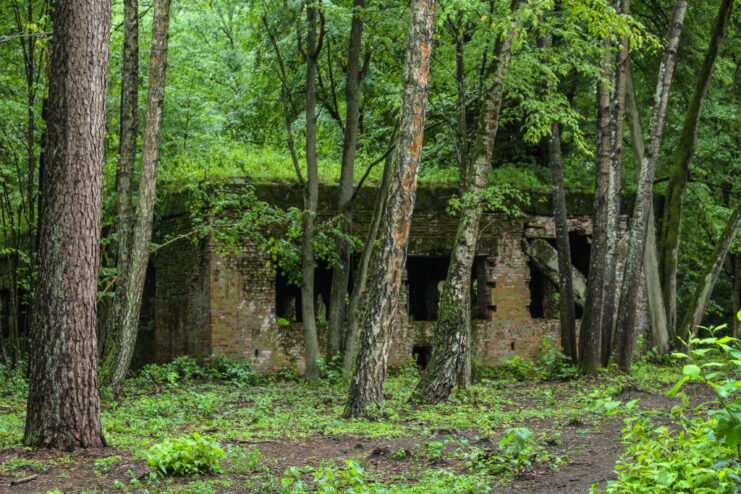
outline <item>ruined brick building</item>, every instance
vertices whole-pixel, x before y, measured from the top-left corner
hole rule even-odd
[[[295,364],[302,368],[303,336],[298,289],[266,264],[266,254],[253,243],[246,242],[240,254],[222,257],[208,238],[198,243],[185,238],[159,249],[151,258],[146,281],[137,354],[139,362],[164,362],[184,353],[200,358],[213,354],[251,361],[261,373]],[[483,216],[474,267],[472,299],[473,359],[483,366],[495,366],[516,355],[529,359],[536,357],[541,339],[547,335],[558,336],[556,286],[525,251],[532,242],[555,244],[555,229],[547,193],[532,193],[531,205],[522,217],[514,218],[495,213]],[[420,186],[413,218],[403,287],[389,359],[390,366],[407,365],[415,355],[424,364],[432,349],[439,283],[445,278],[458,221],[445,211],[448,199],[455,193],[455,189]],[[568,202],[573,267],[587,277],[590,249],[592,194],[569,193]],[[169,193],[162,198],[155,227],[155,241],[191,230],[186,193]],[[283,207],[301,205],[301,190],[295,184],[255,184],[258,198]],[[369,224],[376,190],[370,187],[360,191],[353,215],[353,232],[362,238]],[[320,266],[317,270],[316,289],[320,314],[329,298],[331,273]],[[321,187],[319,215],[332,215],[336,205],[336,187]]]

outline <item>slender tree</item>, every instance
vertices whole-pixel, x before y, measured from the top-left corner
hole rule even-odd
[[[615,358],[621,370],[626,372],[630,371],[634,339],[638,286],[643,260],[648,227],[647,219],[653,196],[653,181],[662,139],[670,91],[680,38],[689,0],[677,0],[674,5],[666,39],[666,43],[659,71],[654,104],[649,129],[649,134],[643,159],[640,164],[640,172],[635,204],[629,231],[629,244],[621,290],[615,337]]]
[[[398,302],[398,297],[405,260],[412,213],[415,201],[418,170],[422,147],[427,101],[429,68],[433,37],[435,0],[412,0],[411,5],[411,19],[407,41],[404,82],[401,97],[401,112],[398,141],[395,150],[395,164],[384,217],[380,249],[376,263],[378,267],[370,289],[369,299],[364,313],[360,341],[345,414],[354,417],[366,413],[371,405],[379,405],[382,401],[391,331]]]
[[[708,258],[708,262],[700,279],[678,331],[678,336],[686,342],[690,333],[696,333],[698,324],[700,325],[714,287],[719,276],[732,242],[741,231],[741,202],[732,213],[726,227],[717,242],[712,255]]]
[[[319,4],[311,2],[306,5],[307,32],[305,53],[306,63],[305,105],[306,133],[305,151],[307,176],[304,185],[304,210],[302,216],[302,263],[301,304],[304,328],[305,348],[305,377],[310,380],[318,379],[319,375],[318,363],[319,353],[314,301],[315,294],[314,285],[315,276],[314,241],[314,223],[318,200],[318,168],[316,144],[316,70],[324,32],[322,16],[321,35],[317,36],[317,20]]]
[[[352,233],[352,217],[351,200],[353,195],[355,155],[357,145],[360,116],[360,98],[362,90],[362,83],[365,71],[361,63],[364,0],[354,0],[348,52],[345,93],[346,112],[340,180],[338,191],[338,213],[340,217],[342,238],[338,239],[337,247],[340,264],[333,269],[329,308],[327,346],[327,360],[340,352],[345,319],[346,299],[350,275],[351,249],[348,238]]]
[[[101,374],[116,392],[120,389],[130,365],[136,342],[143,289],[148,261],[152,229],[157,172],[159,162],[163,108],[165,95],[165,83],[169,28],[170,0],[155,0],[150,68],[143,146],[136,217],[132,234],[130,259],[125,271],[119,274],[119,283],[123,285],[121,316],[111,343],[108,354],[104,356]]]
[[[132,234],[134,223],[133,190],[133,179],[136,162],[138,129],[138,66],[139,62],[138,37],[138,0],[125,0],[124,5],[124,36],[121,90],[120,125],[119,159],[116,177],[116,215],[115,220],[118,237],[116,253],[116,270],[121,275],[127,273],[130,268]],[[124,276],[119,276],[119,281],[116,285],[113,301],[108,310],[104,326],[101,333],[100,356],[113,355],[120,336],[119,326],[125,298],[127,297],[126,285],[123,281]],[[105,382],[111,368],[102,369],[101,381]]]
[[[560,330],[562,353],[571,358],[573,363],[577,361],[576,334],[575,303],[574,285],[572,272],[566,200],[563,171],[560,131],[560,125],[555,121],[552,125],[551,135],[548,139],[548,156],[553,184],[552,188],[556,233],[559,275],[558,274]]]
[[[515,26],[500,35],[495,72],[487,87],[482,111],[479,118],[477,133],[472,152],[473,157],[465,175],[464,196],[473,202],[462,210],[447,276],[441,293],[435,335],[435,350],[429,363],[413,394],[412,400],[426,403],[439,403],[447,400],[464,366],[470,340],[470,320],[467,300],[470,296],[471,274],[479,230],[479,223],[484,207],[483,192],[488,184],[488,177],[498,126],[504,91],[504,80],[510,62]],[[516,0],[513,4],[513,12],[517,11],[519,4]]]
[[[722,0],[710,37],[710,40],[692,97],[689,103],[677,147],[674,152],[669,182],[664,200],[664,212],[662,224],[660,249],[663,298],[667,313],[669,328],[675,328],[677,323],[677,273],[683,206],[690,166],[694,155],[697,137],[697,131],[703,103],[711,82],[716,61],[720,54],[722,44],[726,36],[733,6],[733,0]]]
[[[656,231],[653,204],[650,204],[648,215],[648,231],[643,262],[643,269],[646,281],[646,290],[650,321],[653,338],[652,342],[659,353],[664,354],[670,350],[670,336],[668,330],[666,315],[662,297],[657,254]],[[629,121],[632,154],[634,163],[642,163],[645,147],[644,137],[629,59],[627,65],[626,90],[626,111]],[[635,170],[638,179],[639,170]]]
[[[607,366],[611,353],[612,336],[615,317],[618,253],[621,178],[622,172],[623,138],[625,106],[626,78],[626,70],[629,51],[629,38],[626,34],[619,39],[613,82],[610,124],[611,149],[608,193],[607,202],[607,215],[606,234],[607,242],[606,261],[604,273],[603,300],[601,323],[601,362],[602,366]],[[628,15],[630,10],[630,0],[618,0],[616,10],[623,15]]]
[[[370,227],[366,237],[358,265],[357,276],[350,298],[347,311],[347,327],[343,349],[343,367],[347,372],[351,372],[356,353],[358,335],[362,320],[361,300],[365,294],[368,280],[371,257],[374,251],[379,228],[386,204],[392,176],[394,171],[392,147],[386,154],[382,181],[375,200],[373,214]],[[395,134],[392,140],[396,139]]]
[[[608,191],[609,187],[611,138],[610,131],[610,87],[608,83],[611,79],[612,69],[610,36],[605,36],[603,40],[603,57],[601,73],[596,92],[597,103],[597,165],[595,173],[595,181],[592,247],[590,257],[587,301],[580,327],[579,350],[579,368],[582,373],[591,373],[596,371],[601,364],[602,313],[604,298],[604,283],[607,249]]]
[[[96,300],[100,234],[103,148],[110,25],[110,1],[68,0],[56,2],[52,15],[54,34],[51,58],[44,173],[40,216],[42,220],[39,235],[39,273],[32,304],[30,379],[24,443],[33,446],[52,447],[67,450],[105,446],[100,419],[96,339]]]

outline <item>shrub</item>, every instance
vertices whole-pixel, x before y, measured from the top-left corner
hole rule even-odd
[[[696,493],[739,492],[741,484],[741,381],[735,379],[741,369],[741,351],[735,338],[714,336],[725,327],[709,328],[710,337],[700,339],[692,337],[685,345],[687,353],[674,353],[675,357],[685,360],[681,378],[666,395],[682,397],[682,405],[673,408],[674,427],[655,427],[647,417],[639,416],[626,419],[626,426],[623,430],[623,442],[629,446],[616,466],[619,480],[608,482],[606,493],[663,493],[688,492]],[[702,405],[715,404],[716,408],[708,412],[706,416],[691,416],[687,410],[689,401],[681,389],[687,381],[699,381],[708,385],[716,394],[717,399]],[[593,485],[592,492],[600,492]],[[699,412],[699,407],[692,412]]]
[[[20,360],[13,369],[5,364],[0,363],[0,396],[19,397],[25,397],[28,392],[28,383],[26,377],[26,363]]]
[[[219,443],[205,436],[194,433],[191,437],[156,444],[149,449],[147,456],[147,460],[150,466],[157,467],[160,472],[165,475],[172,474],[180,475],[209,473],[222,471],[218,461],[225,456],[225,452],[221,447]]]
[[[222,356],[211,356],[205,360],[205,376],[211,379],[223,380],[240,387],[257,384],[262,377],[253,369],[252,361],[242,362],[230,360]]]
[[[181,356],[166,364],[160,365],[151,364],[144,367],[140,370],[136,380],[162,385],[168,384],[176,387],[180,382],[186,382],[195,378],[200,379],[208,379],[223,380],[240,387],[256,384],[260,379],[260,375],[253,369],[251,361],[244,363],[230,360],[222,356],[212,356],[204,360],[203,366],[199,365],[193,357],[187,356]]]

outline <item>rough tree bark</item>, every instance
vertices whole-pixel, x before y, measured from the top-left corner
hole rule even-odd
[[[499,123],[500,112],[504,91],[504,79],[508,70],[515,28],[514,24],[506,33],[502,33],[493,76],[488,84],[472,150],[472,158],[469,163],[463,188],[463,198],[472,202],[462,209],[449,267],[440,298],[436,328],[433,354],[412,396],[412,401],[431,404],[444,402],[448,399],[465,364],[467,349],[470,344],[470,313],[468,301],[471,283],[471,270],[476,249],[480,220],[484,206],[482,195],[488,184],[488,176]],[[515,1],[512,7],[513,12],[517,11],[519,2]]]
[[[131,244],[134,221],[133,194],[133,178],[136,161],[138,128],[138,0],[124,0],[124,36],[121,92],[119,162],[116,178],[116,193],[117,197],[115,222],[118,235],[116,262],[117,273],[122,274],[127,273],[130,268]],[[125,298],[127,294],[122,275],[116,285],[113,301],[108,310],[104,326],[101,333],[101,357],[112,354],[118,342],[119,326]],[[101,382],[105,383],[109,369],[102,369]]]
[[[381,244],[377,260],[377,269],[370,290],[369,299],[364,313],[358,353],[351,383],[345,415],[354,417],[367,413],[369,406],[382,403],[388,353],[393,320],[398,303],[398,296],[405,262],[416,192],[418,169],[421,154],[427,102],[429,69],[434,29],[434,14],[435,0],[413,0],[410,7],[411,17],[406,52],[404,83],[401,98],[401,111],[399,135],[395,152],[395,164],[384,216]]]
[[[357,146],[363,73],[360,62],[362,43],[363,20],[361,11],[364,6],[364,0],[354,0],[348,52],[348,59],[346,73],[346,114],[341,171],[338,192],[338,213],[341,219],[341,233],[349,237],[352,233],[352,217],[351,200],[353,195],[355,154]],[[344,238],[340,238],[337,243],[338,254],[340,265],[334,266],[330,293],[327,346],[327,361],[341,351],[341,347],[346,308],[346,299],[349,281],[351,258],[351,246]]]
[[[169,27],[170,0],[155,0],[148,91],[139,186],[138,202],[134,227],[132,234],[129,264],[124,272],[119,274],[119,283],[123,285],[123,293],[120,320],[115,329],[109,355],[105,355],[101,369],[101,374],[116,392],[120,389],[130,365],[136,342],[143,289],[148,262],[152,228],[157,173],[160,151],[162,117],[165,94],[165,84]]]
[[[629,244],[621,291],[615,338],[615,358],[620,369],[625,372],[630,371],[634,339],[638,287],[645,247],[648,225],[647,219],[653,198],[653,183],[663,132],[674,68],[680,37],[689,0],[676,0],[666,39],[666,45],[660,67],[649,129],[649,135],[644,156],[640,166],[640,172],[635,204],[629,231]]]
[[[607,250],[608,191],[609,187],[611,138],[610,133],[610,86],[606,83],[611,79],[612,69],[610,39],[607,35],[603,40],[604,50],[601,73],[597,86],[597,132],[598,138],[596,155],[597,163],[595,174],[595,182],[592,245],[590,258],[587,300],[580,328],[579,347],[579,371],[586,374],[595,372],[601,366],[601,343],[603,295]]]
[[[686,192],[687,180],[695,150],[697,137],[697,129],[701,115],[702,105],[710,85],[716,61],[720,54],[722,44],[726,36],[734,0],[722,0],[711,35],[709,43],[693,94],[688,106],[678,146],[674,151],[672,168],[664,202],[664,212],[661,231],[660,254],[663,296],[670,328],[675,328],[677,321],[676,295],[677,291],[677,271],[684,197]]]
[[[649,205],[646,244],[643,261],[643,270],[646,280],[646,289],[653,343],[660,355],[666,353],[670,350],[670,338],[665,309],[662,296],[657,254],[655,218],[654,218],[653,202]],[[645,147],[642,127],[629,59],[627,65],[626,92],[626,113],[628,117],[632,151],[634,163],[642,163]],[[638,180],[640,170],[636,170]]]
[[[619,233],[620,197],[622,166],[626,79],[626,69],[629,50],[629,38],[625,36],[619,39],[619,46],[615,63],[615,72],[613,80],[611,118],[610,122],[611,148],[606,228],[607,244],[606,261],[604,275],[602,316],[601,321],[601,365],[607,366],[611,354],[612,336],[615,318],[617,288],[618,241]],[[622,15],[628,15],[630,10],[630,0],[618,0],[616,8]]]
[[[690,333],[696,333],[698,324],[700,325],[714,287],[723,266],[731,244],[741,230],[741,204],[739,204],[733,212],[710,257],[689,305],[678,331],[678,336],[686,342]]]
[[[370,261],[373,253],[382,216],[385,209],[390,184],[394,169],[393,160],[393,155],[390,151],[386,156],[382,181],[374,206],[372,221],[364,245],[358,265],[358,275],[350,299],[347,311],[348,326],[345,336],[343,359],[343,367],[347,372],[351,372],[355,357],[358,335],[362,320],[362,312],[360,308],[360,302],[366,291]]]
[[[31,446],[51,447],[69,451],[80,448],[105,446],[101,428],[98,392],[96,325],[96,302],[100,233],[103,152],[110,24],[110,1],[69,0],[57,2],[51,14],[54,27],[53,50],[51,58],[45,163],[40,215],[43,219],[39,236],[39,272],[32,303],[30,378],[24,443]]]

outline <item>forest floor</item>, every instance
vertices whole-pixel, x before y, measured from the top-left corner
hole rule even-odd
[[[312,385],[286,374],[248,387],[210,380],[177,380],[170,374],[165,384],[140,378],[129,381],[120,400],[104,399],[102,419],[109,447],[72,453],[50,450],[31,450],[20,446],[25,408],[22,395],[2,397],[0,404],[0,493],[145,492],[340,492],[479,492],[586,493],[596,484],[601,490],[614,475],[614,466],[626,447],[620,443],[625,417],[637,414],[649,415],[656,423],[668,423],[670,411],[679,401],[664,394],[681,377],[681,368],[641,363],[630,377],[607,372],[597,377],[562,380],[518,380],[518,373],[492,373],[444,406],[411,406],[406,402],[419,374],[415,368],[404,369],[387,379],[386,400],[375,419],[341,419],[348,384],[341,380],[325,379]],[[225,451],[218,474],[165,476],[146,461],[151,447],[166,440],[191,436],[195,432],[218,442]],[[711,395],[704,385],[689,382],[686,391],[692,404],[702,403]]]

